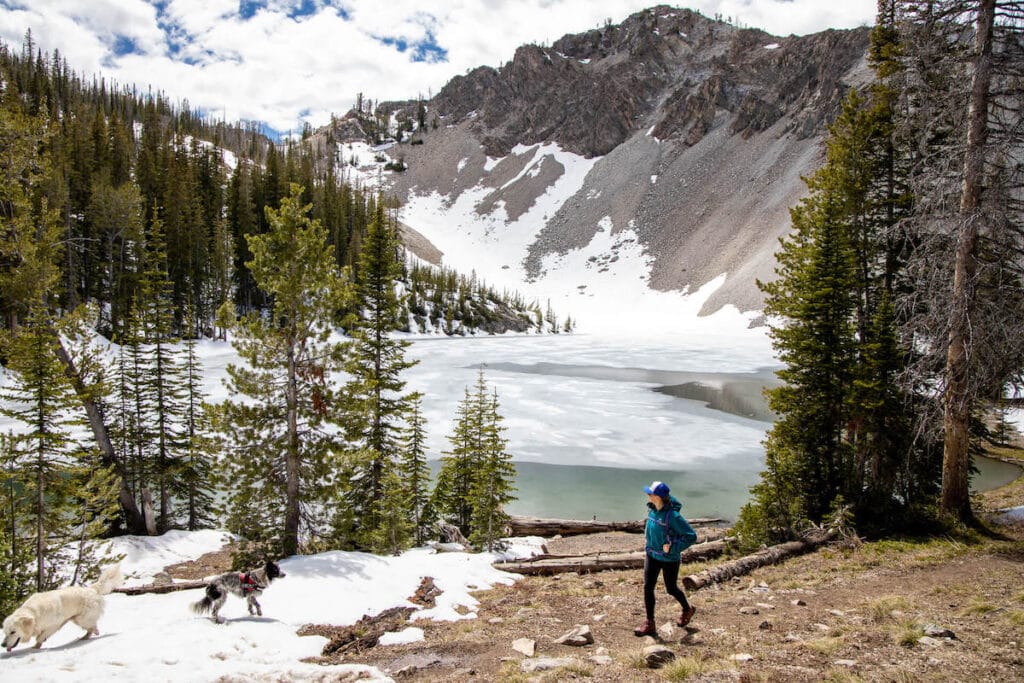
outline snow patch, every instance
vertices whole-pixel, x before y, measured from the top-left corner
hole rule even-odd
[[[658,179],[658,174],[654,174],[650,176],[650,180],[651,184],[656,184]]]
[[[378,642],[381,646],[407,644],[425,640],[423,629],[418,627],[408,627],[398,632],[389,632],[382,635]]]
[[[468,158],[463,158],[459,162],[458,161],[456,173],[461,173],[461,172],[468,162]]]
[[[780,45],[776,43],[770,43],[772,44],[765,45],[763,49],[772,50],[777,49],[781,46]]]
[[[298,681],[355,680],[390,681],[389,677],[375,667],[358,665],[325,666],[301,663],[300,659],[318,656],[327,640],[318,636],[298,637],[297,628],[308,623],[354,624],[363,614],[376,614],[395,606],[415,607],[406,598],[414,594],[423,577],[431,576],[442,591],[436,608],[413,613],[418,617],[438,620],[475,618],[478,602],[470,593],[513,582],[519,577],[495,569],[490,565],[500,556],[487,553],[439,553],[420,547],[392,557],[338,551],[283,559],[280,564],[286,575],[260,596],[264,617],[248,616],[244,601],[230,596],[221,612],[227,623],[221,625],[191,612],[189,605],[201,597],[200,590],[135,596],[114,593],[106,598],[106,610],[100,621],[100,637],[80,642],[81,629],[69,624],[49,639],[41,652],[22,646],[3,656],[4,680],[61,682],[115,680],[188,682],[197,680]],[[169,538],[160,537],[131,545],[137,553],[133,566],[146,568],[163,563],[171,549],[183,559],[195,559],[207,549],[211,538],[224,532],[177,532]],[[383,645],[422,641],[423,629],[411,626],[383,637]]]

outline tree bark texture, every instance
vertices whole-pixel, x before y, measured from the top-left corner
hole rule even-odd
[[[100,411],[96,403],[88,395],[73,360],[67,351],[62,340],[57,336],[56,352],[74,389],[86,412],[89,425],[102,457],[103,464],[108,467],[113,466],[119,478],[119,502],[125,521],[128,533],[138,535],[146,535],[145,522],[129,487],[124,465],[116,456]]]
[[[299,481],[300,477],[300,446],[298,432],[298,418],[297,373],[294,344],[289,343],[287,369],[286,407],[287,411],[286,493],[286,505],[284,525],[283,554],[288,556],[298,554],[298,535],[300,516]]]
[[[644,566],[645,550],[625,553],[598,553],[563,556],[542,555],[526,560],[499,562],[492,564],[495,568],[514,573],[526,575],[549,575],[572,572],[581,574],[612,570],[639,569]],[[719,556],[731,539],[724,538],[694,545],[681,553],[681,563],[688,563],[700,561]]]
[[[742,575],[760,567],[777,563],[787,558],[813,550],[829,541],[835,536],[835,532],[829,532],[810,539],[789,542],[769,547],[738,559],[709,568],[697,574],[686,576],[682,581],[685,589],[692,591]]]
[[[955,255],[951,321],[949,329],[945,376],[946,384],[944,399],[944,450],[940,507],[945,512],[963,520],[971,518],[968,469],[969,421],[973,400],[970,389],[970,367],[972,351],[971,326],[975,307],[974,282],[977,271],[977,255],[985,156],[984,150],[988,131],[988,113],[992,66],[992,43],[996,0],[979,0],[975,42],[975,62],[971,85],[967,146],[964,159],[961,200],[959,211],[959,230]]]
[[[124,594],[131,596],[146,594],[162,594],[186,590],[203,588],[208,584],[204,581],[199,580],[159,585],[148,585],[116,588],[112,592]]]

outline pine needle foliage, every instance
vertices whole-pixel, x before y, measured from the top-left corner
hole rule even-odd
[[[223,470],[230,483],[227,504],[229,529],[255,543],[268,556],[292,555],[300,551],[300,536],[321,533],[319,511],[336,500],[341,449],[336,433],[341,417],[340,400],[330,381],[331,374],[341,369],[347,350],[346,344],[331,339],[336,311],[343,309],[350,294],[349,284],[326,247],[326,234],[320,222],[309,217],[310,205],[301,203],[303,188],[293,183],[279,210],[267,209],[268,233],[248,236],[252,260],[247,264],[256,282],[273,304],[268,314],[251,313],[237,320],[232,344],[246,365],[229,365],[227,383],[231,396],[243,396],[244,400],[228,399],[213,411],[214,424],[226,445]]]
[[[507,440],[503,437],[497,392],[491,394],[481,369],[472,393],[466,387],[464,400],[458,405],[456,423],[449,438],[452,448],[444,453],[432,499],[432,506],[443,519],[457,525],[469,539],[480,547],[491,550],[504,530],[507,519],[504,506],[515,499],[514,493],[515,468],[506,449]]]

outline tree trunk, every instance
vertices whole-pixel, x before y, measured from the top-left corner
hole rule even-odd
[[[992,39],[996,0],[980,0],[976,32],[976,57],[972,79],[967,147],[964,159],[959,231],[955,256],[951,320],[948,338],[944,408],[944,442],[942,488],[940,506],[943,511],[962,520],[971,519],[968,469],[969,421],[973,400],[970,387],[970,358],[972,354],[971,326],[975,303],[974,295],[981,202],[984,168],[984,151],[988,130],[988,109],[992,67]]]
[[[300,517],[299,482],[300,452],[297,421],[297,372],[294,354],[294,345],[290,344],[288,348],[286,401],[287,413],[286,491],[286,503],[284,532],[282,549],[284,557],[298,554],[298,533]]]
[[[548,575],[572,572],[581,574],[612,570],[639,569],[644,567],[645,550],[625,553],[598,553],[582,555],[558,556],[544,555],[525,560],[516,561],[496,562],[492,566],[501,570],[524,575]],[[704,560],[721,555],[730,539],[726,538],[694,545],[681,553],[681,563],[689,563]]]
[[[146,594],[162,594],[179,591],[203,588],[208,584],[204,581],[196,580],[191,581],[159,585],[150,585],[127,587],[120,587],[113,590],[113,592],[124,594],[131,596]]]
[[[694,575],[690,575],[683,578],[683,584],[686,589],[692,591],[738,576],[745,574],[759,567],[777,563],[784,559],[813,550],[835,537],[835,532],[829,532],[810,539],[790,542],[772,546],[730,562],[715,566]]]
[[[555,535],[568,536],[614,531],[618,531],[630,533],[644,533],[647,520],[637,520],[613,522],[605,522],[593,520],[580,520],[548,519],[520,516],[511,516],[507,525],[509,536],[537,536],[550,537]],[[718,518],[695,518],[687,521],[694,527],[707,526],[725,522]]]
[[[113,467],[120,481],[119,492],[119,503],[125,519],[127,533],[141,535],[146,533],[144,521],[133,496],[128,486],[125,466],[116,456],[101,414],[95,401],[89,396],[70,355],[67,351],[59,334],[55,334],[57,339],[56,352],[75,391],[84,406],[91,431],[100,450],[102,462],[105,467]]]

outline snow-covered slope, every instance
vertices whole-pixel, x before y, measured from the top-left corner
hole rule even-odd
[[[639,328],[679,332],[702,324],[694,318],[718,312],[744,325],[756,316],[764,301],[755,281],[772,279],[778,238],[789,231],[789,210],[807,191],[801,178],[820,165],[826,125],[851,87],[866,82],[867,29],[778,38],[756,30],[745,30],[686,11],[661,6],[633,15],[621,24],[560,39],[551,49],[534,45],[520,47],[512,61],[496,70],[485,66],[453,79],[428,105],[428,116],[438,123],[419,133],[417,140],[387,150],[393,158],[402,158],[408,169],[385,179],[390,189],[406,202],[401,220],[436,247],[444,264],[551,303],[560,314],[576,317],[581,332]]]

